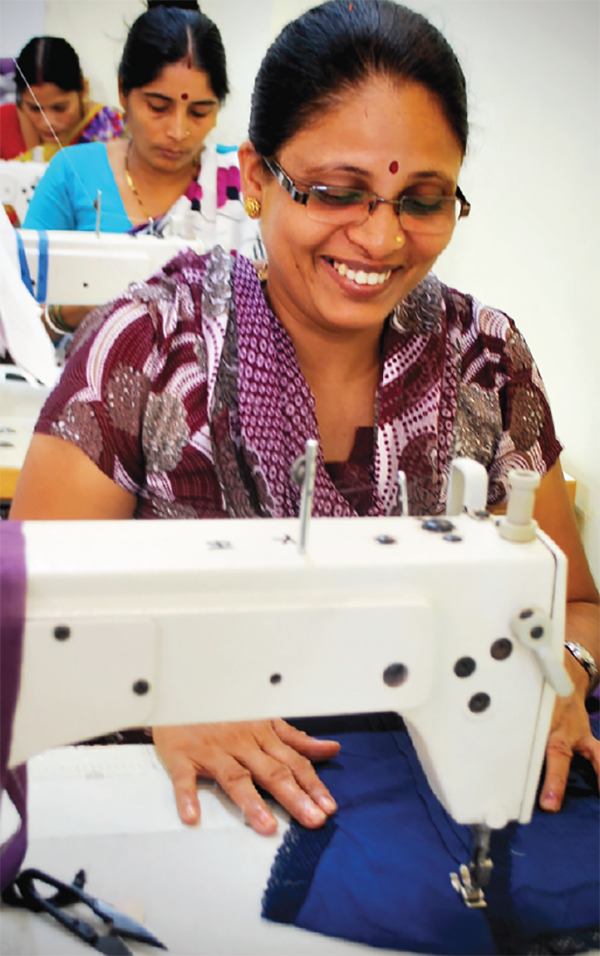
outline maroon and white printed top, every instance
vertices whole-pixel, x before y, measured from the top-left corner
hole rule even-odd
[[[301,491],[290,478],[290,469],[310,438],[319,438],[314,398],[300,370],[290,337],[267,305],[254,265],[241,256],[234,258],[217,247],[201,258],[189,250],[180,254],[146,282],[133,285],[122,296],[93,313],[77,332],[62,378],[44,406],[35,431],[61,437],[79,446],[108,477],[137,496],[136,518],[281,517],[298,515]],[[541,378],[523,338],[507,316],[445,286],[431,274],[397,308],[385,324],[381,344],[381,374],[373,429],[359,429],[349,463],[326,465],[320,453],[317,465],[313,513],[319,515],[391,514],[397,511],[397,471],[407,473],[410,514],[435,514],[444,511],[449,464],[454,456],[468,456],[484,464],[489,474],[489,504],[505,499],[507,474],[511,467],[533,469],[543,476],[561,452]]]

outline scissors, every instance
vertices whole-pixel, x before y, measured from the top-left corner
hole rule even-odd
[[[51,876],[36,869],[26,869],[3,890],[2,897],[5,903],[37,912],[47,912],[66,928],[98,951],[109,956],[132,956],[132,952],[121,937],[128,938],[166,950],[166,946],[144,927],[109,904],[91,896],[83,890],[86,879],[85,871],[79,870],[71,884],[66,884]],[[108,932],[102,935],[96,926],[81,919],[62,912],[62,908],[76,903],[82,903],[91,909],[108,927]],[[36,887],[35,883],[44,883],[57,891],[49,897],[42,896]]]

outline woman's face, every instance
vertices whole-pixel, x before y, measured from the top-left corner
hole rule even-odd
[[[78,91],[65,92],[51,82],[30,87],[33,93],[28,88],[22,92],[20,100],[20,108],[37,132],[42,142],[55,142],[49,123],[62,144],[68,145],[70,135],[83,117],[83,94]]]
[[[403,232],[394,206],[379,204],[362,225],[340,226],[311,221],[304,206],[294,202],[277,180],[264,171],[257,157],[244,162],[246,195],[255,195],[262,204],[261,227],[269,264],[267,289],[272,307],[289,332],[306,325],[331,330],[380,330],[385,317],[426,275],[451,238],[451,233],[433,236]],[[454,196],[462,161],[462,148],[433,94],[416,83],[397,85],[379,76],[344,94],[335,106],[318,116],[283,146],[276,159],[291,179],[303,184],[337,186],[369,190],[389,200],[406,195]],[[366,273],[357,283],[347,272]]]
[[[132,89],[128,95],[121,94],[121,104],[126,111],[128,124],[134,146],[140,158],[153,168],[167,172],[180,170],[196,160],[201,152],[206,137],[216,124],[219,105],[206,72],[188,66],[184,63],[176,63],[165,66],[157,78],[152,82],[142,87]]]

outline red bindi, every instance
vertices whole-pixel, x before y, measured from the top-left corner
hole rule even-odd
[[[389,168],[390,173],[394,174],[397,173],[399,167],[398,166],[398,162],[394,160],[390,163]]]
[[[188,95],[187,93],[183,93],[181,97],[184,101],[188,99]]]

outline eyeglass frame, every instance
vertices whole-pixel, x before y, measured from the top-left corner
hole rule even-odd
[[[279,183],[286,191],[294,202],[306,206],[311,196],[333,187],[313,185],[309,187],[309,192],[300,191],[291,178],[274,158],[261,157],[264,164]],[[379,196],[373,191],[356,189],[355,193],[361,193],[365,196],[373,197],[369,200],[367,217],[359,223],[349,223],[345,225],[362,225],[374,212],[378,205],[382,203],[394,206],[397,210],[398,219],[402,228],[401,216],[404,201],[415,197],[403,196],[396,200],[391,200]],[[439,197],[457,199],[462,206],[456,222],[462,218],[467,218],[471,210],[471,205],[457,184],[456,192],[453,197]],[[410,228],[405,231],[411,232]]]

